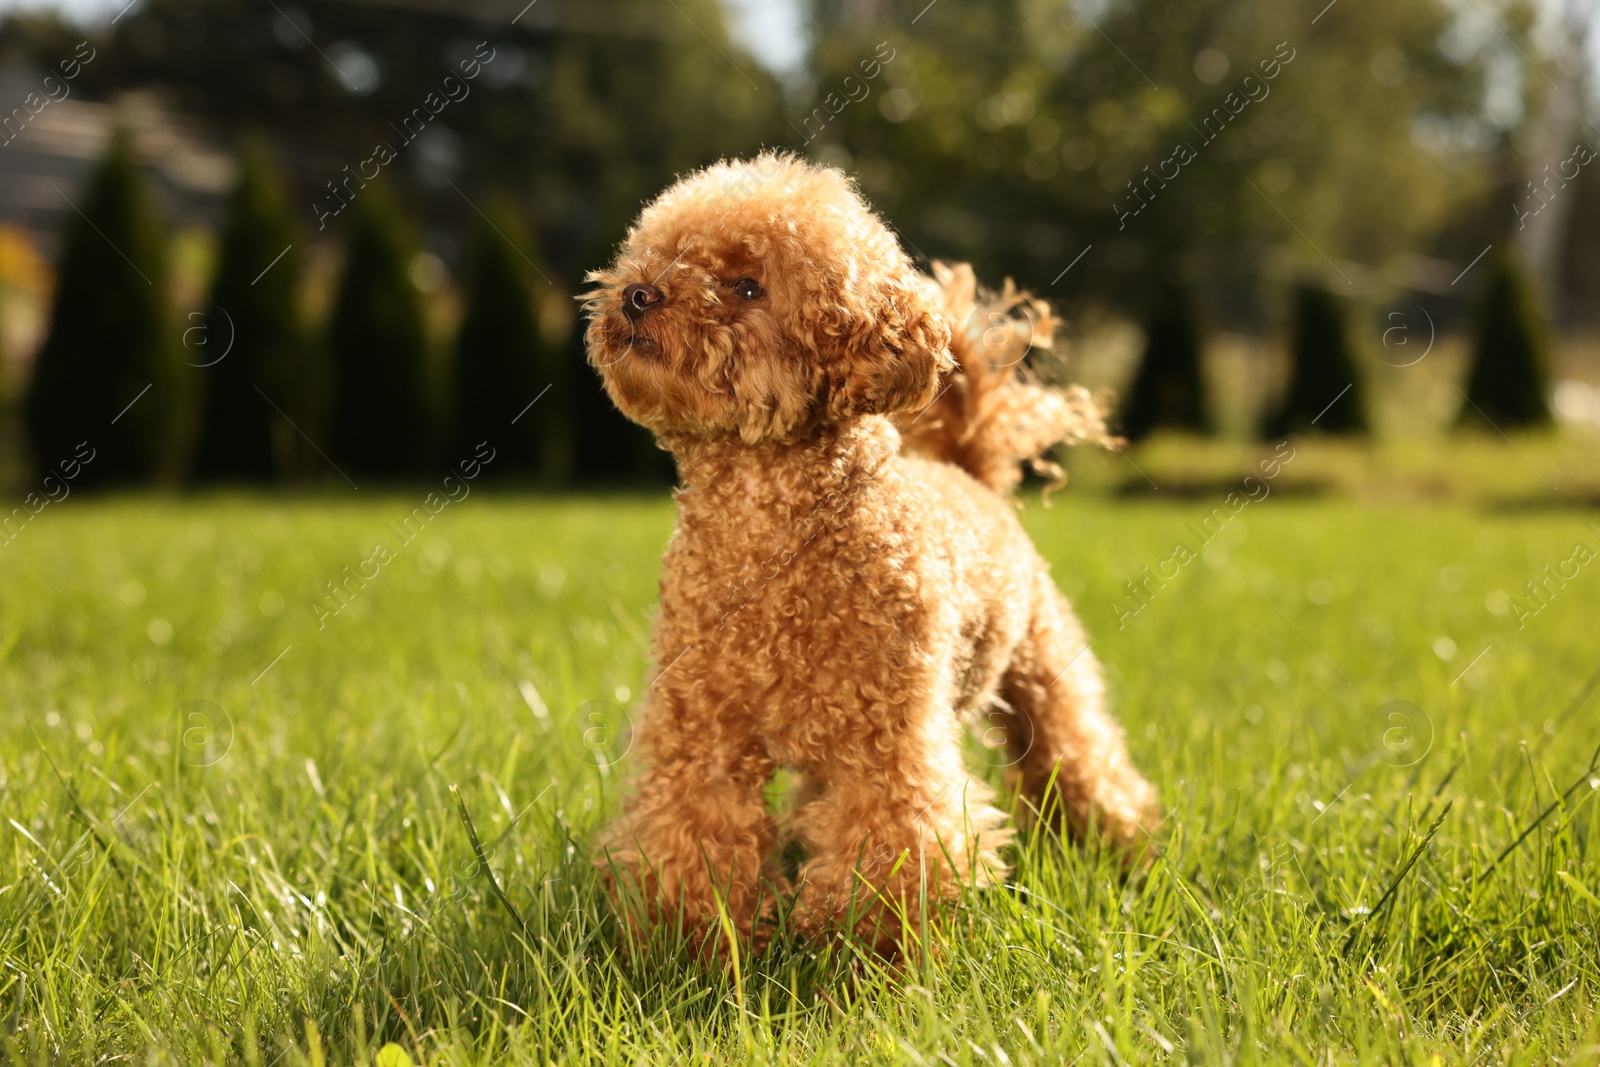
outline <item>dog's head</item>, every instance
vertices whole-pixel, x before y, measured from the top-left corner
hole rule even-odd
[[[949,370],[951,325],[931,280],[914,269],[897,241],[841,172],[783,155],[764,154],[754,160],[719,163],[678,181],[644,209],[611,267],[588,276],[599,287],[586,295],[588,359],[625,415],[658,433],[737,434],[747,442],[792,442],[827,424],[929,404],[942,372]]]

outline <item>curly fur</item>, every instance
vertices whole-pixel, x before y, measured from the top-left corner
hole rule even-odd
[[[1131,850],[1154,819],[1154,793],[1129,762],[1120,731],[1104,710],[1100,669],[1081,628],[1006,499],[1024,464],[1062,440],[1109,440],[1088,395],[1044,387],[1017,374],[1021,350],[1049,343],[1049,309],[1009,288],[981,307],[970,267],[937,268],[937,279],[921,274],[842,172],[772,154],[713,166],[682,179],[644,209],[611,267],[589,276],[587,351],[613,401],[675,455],[679,517],[664,560],[652,679],[641,704],[638,777],[604,846],[621,912],[633,928],[680,920],[704,950],[719,952],[719,903],[742,936],[764,946],[777,899],[793,894],[792,924],[815,937],[847,926],[891,952],[905,920],[1004,875],[1008,829],[988,787],[962,766],[962,720],[983,710],[1005,725],[1015,788],[1034,809],[1054,814],[1074,836],[1094,828]],[[776,859],[781,830],[763,790],[779,766],[804,777],[791,825],[806,855],[791,884]],[[629,283],[657,286],[661,301],[631,318],[623,309]],[[765,289],[752,299],[735,284],[745,278]]]

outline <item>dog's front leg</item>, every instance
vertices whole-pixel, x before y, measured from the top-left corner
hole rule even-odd
[[[763,918],[773,910],[773,888],[762,869],[775,837],[775,825],[762,794],[774,766],[738,709],[706,705],[704,691],[695,694],[702,702],[690,704],[688,693],[663,685],[647,700],[638,751],[643,765],[618,824],[608,832],[601,862],[609,868],[614,906],[635,942],[664,925],[669,931],[679,923],[695,950],[707,957],[726,955],[728,948],[723,912],[742,946],[763,949],[771,933]]]
[[[997,852],[1008,836],[1001,813],[990,805],[991,789],[968,776],[962,765],[958,731],[950,711],[929,705],[927,714],[946,723],[921,727],[914,719],[898,738],[884,735],[897,729],[855,736],[806,769],[821,785],[820,792],[797,813],[797,826],[811,857],[800,873],[800,893],[793,913],[795,926],[812,939],[846,930],[870,942],[881,955],[894,956],[904,930],[917,931],[925,909],[931,913],[958,895],[962,884],[986,885],[1005,873]],[[862,716],[888,722],[899,717],[886,709],[864,709]]]

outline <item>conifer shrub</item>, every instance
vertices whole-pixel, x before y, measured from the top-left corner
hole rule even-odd
[[[1192,294],[1186,289],[1163,282],[1157,287],[1146,324],[1146,342],[1143,356],[1120,416],[1120,432],[1131,440],[1138,441],[1160,428],[1204,433],[1207,427],[1200,359],[1202,341]]]
[[[134,145],[128,132],[118,129],[83,191],[72,191],[76,210],[67,214],[48,335],[38,354],[24,400],[26,433],[33,461],[42,475],[54,472],[60,463],[92,453],[75,478],[75,488],[148,482],[168,470],[173,442],[172,429],[183,408],[183,385],[177,372],[178,343],[168,300],[166,233],[136,162]]]
[[[433,428],[428,397],[428,340],[422,299],[409,271],[417,246],[397,198],[382,179],[362,187],[355,195],[347,237],[345,266],[327,330],[327,347],[333,370],[330,439],[331,457],[353,478],[404,479],[422,474],[430,460]]]
[[[1496,253],[1488,264],[1489,270],[1477,311],[1474,349],[1459,420],[1465,426],[1484,426],[1491,424],[1502,429],[1524,429],[1548,425],[1551,420],[1548,398],[1549,351],[1544,319],[1531,283],[1524,269],[1511,254]]]
[[[1282,407],[1265,423],[1266,436],[1280,438],[1291,432],[1302,432],[1313,429],[1332,434],[1361,434],[1369,430],[1365,394],[1342,301],[1321,284],[1303,281],[1294,288],[1290,348],[1291,367],[1289,387]]]
[[[565,383],[557,381],[562,367],[558,352],[552,352],[542,336],[535,298],[534,248],[513,204],[507,200],[491,200],[472,240],[466,279],[466,308],[456,340],[454,359],[454,418],[452,455],[470,455],[479,442],[488,440],[499,452],[492,469],[497,476],[561,480],[570,461],[564,406]]]
[[[192,469],[197,480],[263,483],[288,472],[298,441],[295,426],[306,426],[306,349],[298,302],[301,237],[290,216],[283,181],[263,143],[252,139],[243,143],[239,156],[240,178],[232,196],[201,336],[193,329],[185,331],[185,361],[195,368],[203,398],[200,434]]]

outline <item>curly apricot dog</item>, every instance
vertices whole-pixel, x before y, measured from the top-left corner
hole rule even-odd
[[[1009,494],[1027,461],[1060,441],[1107,439],[1089,396],[1020,381],[1014,366],[1028,346],[1049,342],[1048,310],[1010,290],[978,309],[970,268],[937,268],[938,280],[920,273],[842,172],[769,153],[750,161],[718,164],[679,181],[644,210],[612,266],[589,276],[587,354],[620,411],[652,431],[677,460],[679,517],[664,561],[653,679],[644,698],[638,748],[644,764],[605,852],[629,927],[681,920],[701,950],[719,951],[719,899],[737,930],[759,950],[769,939],[775,896],[794,890],[792,924],[812,937],[846,926],[892,953],[904,919],[1003,875],[1004,816],[962,763],[962,719],[983,710],[1005,726],[1015,787],[1035,811],[1052,812],[1077,837],[1093,826],[1123,848],[1141,841],[1154,816],[1153,791],[1130,764],[1119,729],[1104,711],[1100,669],[1078,622],[1019,523]],[[806,856],[791,887],[776,860],[779,829],[763,791],[778,766],[804,775],[793,826]]]

